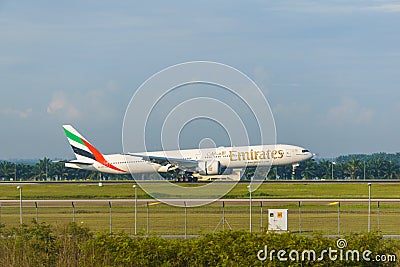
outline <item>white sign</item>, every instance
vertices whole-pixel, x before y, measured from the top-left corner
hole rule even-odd
[[[271,231],[288,231],[288,209],[268,209],[268,230]]]

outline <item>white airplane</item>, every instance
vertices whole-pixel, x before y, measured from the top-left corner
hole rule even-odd
[[[230,177],[225,179],[240,179],[240,170],[244,167],[259,166],[292,165],[293,169],[298,166],[300,162],[312,158],[313,154],[308,150],[297,146],[280,144],[276,145],[243,146],[237,147],[222,147],[214,148],[148,152],[104,155],[101,153],[70,125],[63,125],[63,129],[76,156],[76,160],[65,162],[65,167],[96,171],[114,174],[135,174],[152,173],[156,172],[161,173],[176,172],[179,177],[179,181],[191,181],[204,180],[223,179],[226,174],[234,174],[234,178]]]

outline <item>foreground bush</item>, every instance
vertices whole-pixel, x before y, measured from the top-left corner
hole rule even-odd
[[[124,233],[113,234],[101,233],[94,235],[88,229],[72,223],[62,228],[53,228],[46,223],[38,224],[34,222],[30,225],[23,225],[17,228],[6,229],[4,225],[0,225],[0,266],[290,266],[398,266],[400,246],[398,241],[385,240],[375,233],[346,236],[347,245],[343,249],[341,261],[340,252],[336,239],[319,236],[311,237],[289,233],[279,234],[273,233],[251,234],[245,231],[224,231],[212,234],[208,234],[192,239],[167,239],[156,237],[137,237],[133,238]],[[347,262],[345,256],[346,250],[372,251],[370,258],[375,261],[374,255],[396,255],[396,261],[379,262],[353,258]],[[321,260],[317,260],[323,250],[336,249],[336,261],[331,260],[326,252]],[[293,250],[298,252],[298,260],[291,260],[288,253]],[[310,250],[316,251],[316,258],[312,259]],[[287,253],[278,257],[278,250],[282,250]],[[291,256],[296,259],[296,253],[292,252]],[[302,261],[302,254],[305,250],[304,259]]]

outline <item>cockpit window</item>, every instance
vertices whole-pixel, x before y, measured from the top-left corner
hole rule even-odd
[[[301,153],[305,153],[310,152],[309,150],[305,149],[301,151],[303,152]]]

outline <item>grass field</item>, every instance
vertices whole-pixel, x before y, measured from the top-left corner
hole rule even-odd
[[[131,183],[112,184],[104,183],[102,187],[92,183],[84,184],[56,183],[58,184],[23,184],[23,198],[36,200],[45,199],[128,199],[134,197],[134,191]],[[322,199],[327,198],[368,198],[368,187],[367,183],[336,183],[332,184],[324,183],[296,183],[280,184],[267,182],[263,184],[252,194],[253,198],[269,198],[273,199],[290,198],[318,198]],[[370,197],[387,199],[392,198],[400,198],[400,183],[373,183]],[[19,192],[14,185],[0,183],[0,200],[15,199],[19,199]],[[248,198],[249,195],[246,183],[239,183],[223,198]],[[144,191],[138,188],[138,198],[150,198]],[[193,186],[189,184],[182,184],[182,186]]]
[[[149,206],[145,203],[140,203],[137,208],[137,232],[143,235],[149,234],[164,235],[184,235],[186,222],[186,234],[195,235],[229,228],[234,230],[249,229],[249,207],[248,202],[232,203],[226,203],[223,209],[221,201],[205,206],[186,209],[186,221],[184,208],[170,206],[149,200]],[[309,203],[304,201],[300,207],[298,202],[263,202],[261,207],[261,202],[254,200],[252,208],[252,227],[255,232],[266,230],[268,218],[267,209],[276,208],[288,209],[289,217],[289,230],[293,232],[309,233],[316,232],[331,235],[354,232],[367,232],[368,209],[367,203],[341,203],[340,207],[325,201]],[[60,226],[74,221],[96,231],[109,231],[111,226],[112,231],[124,231],[130,234],[134,234],[134,207],[133,202],[115,202],[110,209],[108,200],[90,206],[82,202],[77,201],[73,212],[71,204],[53,205],[39,204],[37,210],[34,204],[24,204],[23,209],[23,221],[27,223],[34,220]],[[400,216],[400,203],[381,202],[378,210],[377,202],[373,202],[371,208],[371,230],[380,232],[386,235],[400,235],[400,229],[398,223]],[[18,204],[0,206],[0,222],[10,226],[17,226],[19,222],[19,208]]]
[[[253,198],[252,227],[254,231],[261,231],[267,227],[267,208],[287,208],[289,212],[289,231],[305,233],[320,232],[331,235],[341,233],[358,232],[367,231],[368,211],[367,202],[357,203],[341,203],[340,207],[323,199],[344,199],[348,198],[367,199],[368,195],[368,183],[358,184],[351,183],[329,184],[309,184],[305,183],[287,184],[265,183],[252,194]],[[134,206],[132,201],[113,203],[110,210],[108,199],[134,199],[133,183],[113,184],[103,183],[102,188],[95,184],[77,184],[61,183],[59,184],[22,184],[23,200],[76,199],[74,211],[70,203],[58,204],[39,204],[37,210],[33,203],[24,203],[23,210],[23,219],[25,223],[38,218],[38,222],[45,222],[55,225],[63,225],[73,220],[86,226],[93,230],[108,231],[123,231],[134,234]],[[233,189],[225,198],[244,199],[239,203],[225,203],[224,210],[220,201],[206,206],[186,209],[186,216],[183,208],[173,207],[154,201],[139,188],[138,193],[138,199],[148,199],[148,203],[141,202],[137,208],[137,231],[141,234],[172,235],[194,235],[229,228],[234,230],[243,229],[249,229],[249,209],[248,200],[249,196],[247,184],[236,184]],[[373,200],[371,208],[371,229],[387,235],[400,235],[400,229],[398,223],[400,216],[400,202],[381,201],[379,210],[375,199],[400,199],[400,184],[394,184],[374,183],[371,188],[371,195]],[[0,184],[0,223],[4,223],[9,226],[17,226],[19,222],[19,206],[17,201],[12,204],[2,203],[1,200],[19,200],[19,191],[15,185],[5,184]],[[294,199],[293,202],[273,202],[265,201],[261,203],[257,198],[278,200],[283,199]],[[300,208],[296,198],[315,199],[321,199],[317,202],[303,202]],[[95,204],[86,204],[84,199],[96,199],[105,200]]]

